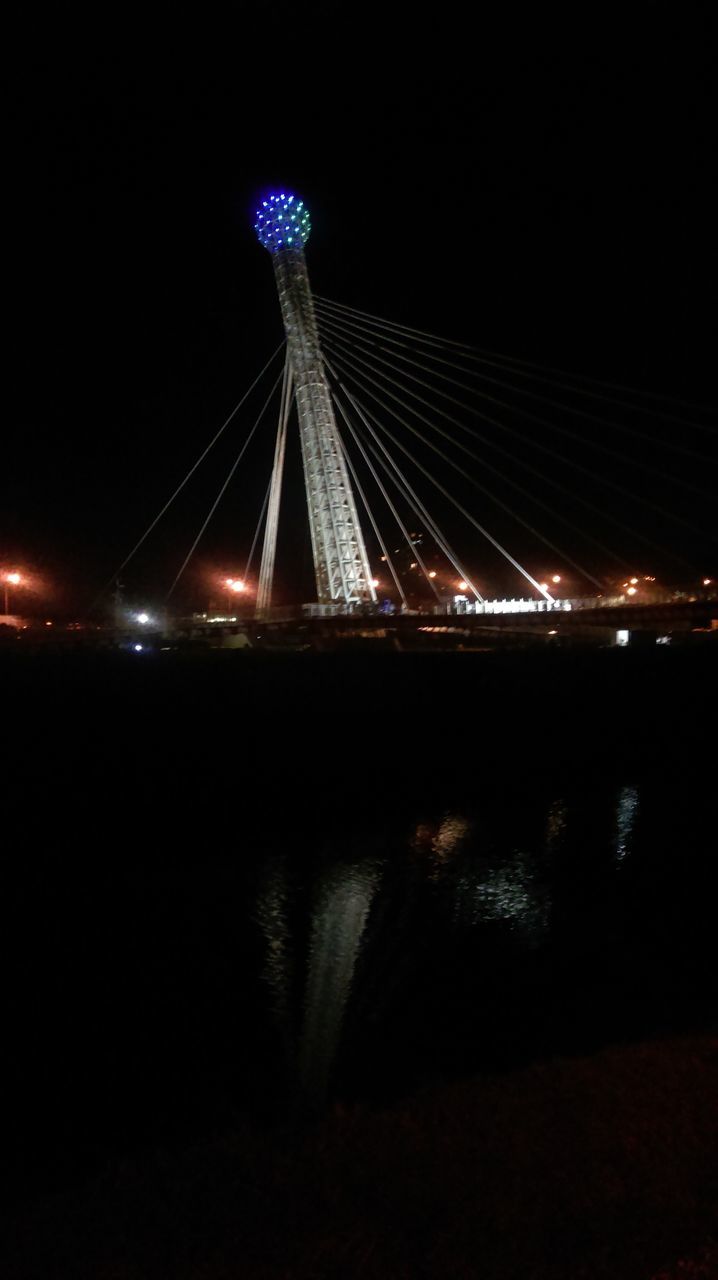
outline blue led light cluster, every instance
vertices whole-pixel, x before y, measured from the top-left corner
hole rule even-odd
[[[294,195],[283,193],[277,195],[268,195],[256,212],[255,230],[262,245],[272,253],[287,247],[303,246],[307,241],[310,230],[309,214],[302,200],[298,200]]]

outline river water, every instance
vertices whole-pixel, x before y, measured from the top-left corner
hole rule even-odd
[[[372,728],[360,769],[344,724],[311,715],[327,671],[307,683],[284,731],[249,733],[287,706],[286,668],[254,673],[253,684],[227,693],[227,668],[205,683],[185,667],[158,694],[152,677],[94,675],[49,676],[35,696],[46,732],[57,733],[51,753],[28,726],[13,780],[23,805],[6,893],[5,1027],[11,1083],[4,1102],[14,1186],[60,1183],[127,1150],[221,1129],[240,1113],[267,1124],[318,1112],[334,1100],[364,1099],[379,1106],[444,1078],[715,1023],[715,806],[704,742],[694,734],[676,746],[676,719],[656,747],[657,719],[631,751],[619,750],[613,715],[572,730],[568,713],[519,751],[515,726],[523,685],[504,722],[506,682],[479,714],[457,715],[472,667],[451,665],[445,683],[430,686],[438,703],[429,717],[411,690],[428,675],[422,664],[412,668],[396,709],[388,703],[396,668],[387,668],[367,710]],[[655,696],[653,676],[637,691],[635,666],[628,681],[643,719]],[[333,668],[333,698],[352,688],[351,674]],[[538,669],[539,678],[553,682],[556,670]]]

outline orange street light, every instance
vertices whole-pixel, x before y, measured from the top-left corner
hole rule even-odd
[[[227,607],[230,612],[232,608],[232,602],[233,596],[241,593],[245,591],[246,587],[244,580],[237,578],[225,578],[224,583],[227,590]]]
[[[7,616],[9,613],[9,589],[10,585],[15,586],[19,585],[22,581],[22,577],[20,573],[15,571],[4,574],[4,611]]]
[[[552,577],[552,581],[555,585],[556,584],[560,583],[562,577],[558,574],[554,574]]]

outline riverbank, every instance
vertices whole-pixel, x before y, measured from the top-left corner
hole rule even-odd
[[[245,1119],[231,1133],[185,1150],[163,1149],[109,1165],[102,1176],[84,1186],[19,1207],[1,1232],[0,1269],[6,1280],[222,1280],[240,1276],[260,1280],[302,1280],[319,1277],[479,1277],[492,1280],[672,1280],[680,1276],[708,1280],[717,1274],[718,1168],[718,1036],[703,1035],[607,1049],[587,1057],[558,1059],[519,1070],[435,1086],[387,1109],[336,1107],[316,1124],[270,1132]]]

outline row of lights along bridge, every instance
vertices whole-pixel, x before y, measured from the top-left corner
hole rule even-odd
[[[206,612],[193,615],[206,621],[232,621],[239,605],[246,599],[246,607],[241,611],[246,617],[252,614],[251,604],[255,589],[241,578],[224,577],[215,584],[226,591],[228,617],[224,617],[211,599]],[[650,603],[658,596],[665,597],[665,590],[656,585],[656,578],[652,575],[644,575],[640,578],[635,576],[625,581],[610,584],[605,602],[614,604],[627,599],[639,603]],[[446,602],[447,612],[453,612],[470,588],[465,580],[456,581],[447,578],[445,585],[448,593]],[[561,574],[555,573],[539,584],[543,590],[552,590],[556,599],[562,583],[566,584]],[[146,627],[155,622],[156,618],[144,611],[126,616]],[[673,592],[675,596],[684,598],[695,588],[689,588]],[[713,579],[706,577],[701,580],[701,585],[705,590],[713,585]],[[372,584],[381,590],[383,583],[375,577]],[[437,578],[437,572],[432,570],[427,574],[431,578]],[[418,570],[418,565],[414,561],[409,568]]]
[[[13,595],[18,587],[38,596],[37,584],[33,575],[13,569],[0,572],[4,598],[4,614],[9,620],[12,616]],[[218,580],[213,578],[208,585],[223,589],[226,594],[228,612],[232,613],[240,603],[246,600],[249,612],[255,591],[243,578],[226,576]],[[621,583],[612,584],[611,596],[621,595],[630,599],[655,589],[655,576],[643,575],[643,577],[634,576]],[[157,615],[144,609],[134,612],[128,609],[124,620],[138,623],[144,627],[155,623]],[[449,595],[448,606],[470,588],[464,580],[455,581],[447,579],[446,586]],[[555,573],[539,585],[546,590],[560,588],[563,581],[561,574]],[[706,577],[700,581],[704,589],[713,586],[713,579]],[[372,581],[375,588],[381,589],[383,585],[380,579],[374,577]],[[430,570],[428,576],[434,580],[437,576],[436,570]],[[409,569],[418,571],[419,565],[413,561]],[[216,611],[210,600],[209,614]]]

